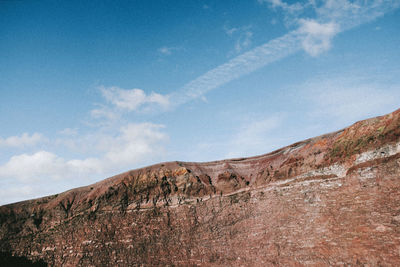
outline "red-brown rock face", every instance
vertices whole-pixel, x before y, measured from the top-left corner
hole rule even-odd
[[[0,251],[34,260],[42,259],[50,265],[61,266],[133,266],[138,265],[269,266],[273,265],[294,266],[304,265],[321,266],[339,265],[400,266],[400,110],[388,115],[359,122],[342,131],[303,141],[262,156],[203,163],[169,162],[127,172],[86,187],[78,188],[53,196],[8,205],[0,207]]]

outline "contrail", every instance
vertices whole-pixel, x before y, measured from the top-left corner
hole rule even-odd
[[[178,106],[199,97],[212,90],[252,72],[297,52],[302,50],[302,43],[306,35],[298,29],[291,32],[279,38],[270,41],[247,52],[234,58],[191,81],[178,90],[169,95],[172,106]],[[340,27],[337,33],[346,31],[358,26],[372,21],[390,11],[398,8],[400,4],[400,0],[376,0],[374,1],[354,1],[352,7],[329,7],[323,6],[317,10],[317,17],[314,21],[319,22],[334,23]],[[342,1],[338,1],[337,5],[343,5]]]
[[[209,71],[185,85],[179,90],[173,93],[171,97],[174,101],[173,105],[179,105],[203,95],[209,91],[214,89],[242,76],[250,73],[260,68],[289,55],[301,49],[300,40],[296,33],[289,33],[281,37],[273,40],[263,45],[257,47],[243,54],[238,56],[223,64]]]

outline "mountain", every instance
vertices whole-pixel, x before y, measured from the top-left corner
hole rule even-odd
[[[177,265],[232,266],[269,266],[273,265],[294,266],[304,265],[323,266],[339,265],[400,266],[400,109],[390,114],[358,122],[343,130],[296,143],[265,155],[203,163],[185,162],[168,162],[126,172],[91,185],[70,190],[61,194],[0,206],[0,252],[29,261],[54,266],[173,266]]]

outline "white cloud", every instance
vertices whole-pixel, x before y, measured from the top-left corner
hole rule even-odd
[[[0,136],[0,147],[20,147],[18,148],[29,146],[33,146],[38,144],[39,143],[44,141],[45,139],[42,134],[36,133],[30,135],[27,133],[23,133],[22,135],[18,136],[13,136],[6,138],[1,138]]]
[[[161,131],[164,127],[163,125],[150,123],[142,123],[140,124],[128,124],[127,126],[121,127],[119,135],[108,140],[107,141],[103,140],[103,145],[106,149],[105,159],[113,164],[125,166],[131,164],[142,162],[152,156],[158,156],[163,154],[163,149],[162,142],[167,141],[168,138],[166,134]]]
[[[160,54],[164,55],[168,56],[166,55],[171,55],[174,51],[179,50],[181,49],[178,47],[170,47],[164,46],[157,49],[159,50],[157,50]]]
[[[287,27],[291,27],[297,24],[297,21],[300,16],[305,13],[306,10],[310,9],[315,1],[312,0],[308,1],[296,1],[298,2],[292,4],[288,4],[286,1],[278,0],[258,0],[258,2],[262,4],[264,3],[268,4],[268,5],[272,10],[277,11],[279,10],[279,15],[283,15],[283,20],[286,26]]]
[[[119,109],[123,110],[132,111],[138,109],[144,105],[149,104],[156,104],[166,109],[169,105],[169,96],[163,95],[153,92],[148,95],[141,89],[130,89],[126,90],[118,87],[108,87],[110,88],[101,87],[100,89],[104,98],[109,102]]]
[[[316,19],[321,23],[325,23],[333,21],[338,22],[343,30],[347,30],[377,18],[389,11],[399,7],[400,1],[396,0],[308,0],[298,1],[293,4],[288,4],[287,1],[277,0],[258,0],[259,3],[267,3],[273,10],[280,9],[283,13],[286,26],[291,27],[298,24],[298,20],[303,19]]]
[[[368,17],[374,18],[382,15],[386,12],[386,8],[390,6],[390,8],[395,7],[395,1],[367,0],[357,0],[353,1],[345,0],[328,0],[322,1],[319,6],[314,6],[316,12],[319,17],[328,20],[341,20],[345,19],[349,27],[354,27],[353,23],[358,24],[358,21],[363,21],[368,20]]]
[[[270,4],[272,8],[280,8],[284,10],[292,13],[300,11],[304,9],[304,6],[300,3],[299,2],[292,4],[288,4],[285,2],[281,0],[258,0],[259,3],[266,3]]]
[[[48,179],[48,183],[52,180],[80,178],[84,178],[83,175],[98,174],[103,171],[103,164],[99,159],[91,158],[80,160],[65,160],[64,158],[60,157],[53,153],[46,151],[39,151],[32,154],[22,154],[11,157],[9,161],[0,167],[0,178],[14,178],[23,182],[33,182]]]
[[[302,19],[298,22],[300,23],[299,33],[304,34],[302,42],[303,49],[312,56],[316,56],[323,52],[328,51],[331,47],[331,41],[334,36],[339,32],[339,25],[333,22],[329,23],[321,24],[314,20],[306,20]]]
[[[142,89],[123,89],[115,86],[109,87],[100,86],[99,88],[103,97],[109,104],[97,104],[98,107],[94,108],[90,112],[91,117],[98,120],[96,123],[88,122],[89,125],[103,126],[111,124],[121,118],[126,113],[134,111],[143,112],[148,112],[154,110],[167,110],[170,106],[170,96],[152,92],[150,94],[146,94]]]
[[[120,112],[112,108],[105,105],[98,105],[98,108],[93,109],[90,111],[90,115],[95,119],[105,119],[108,121],[113,121],[117,120],[121,116]]]
[[[97,158],[90,157],[83,159],[77,159],[67,160],[53,153],[46,151],[41,151],[31,154],[22,154],[11,157],[8,162],[0,166],[0,178],[7,179],[17,179],[23,182],[31,182],[48,179],[48,181],[60,179],[79,179],[91,177],[107,173],[115,173],[125,168],[131,168],[152,158],[160,158],[163,154],[163,142],[168,139],[167,135],[162,131],[163,125],[148,123],[141,123],[137,124],[129,124],[120,128],[118,133],[114,136],[110,135],[98,135],[96,140],[91,144],[102,151],[101,155]],[[92,135],[91,138],[96,138],[96,135]]]
[[[14,156],[5,164],[0,167],[0,177],[10,178],[11,177],[15,178],[19,180],[26,181],[33,179],[37,179],[43,176],[50,176],[56,179],[61,178],[62,174],[66,172],[66,168],[65,161],[54,154],[46,151],[40,151],[33,154],[23,154]]]

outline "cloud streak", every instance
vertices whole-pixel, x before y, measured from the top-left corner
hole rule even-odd
[[[185,85],[179,90],[170,95],[170,99],[173,100],[173,105],[177,106],[199,97],[210,91],[227,83],[242,76],[250,73],[264,66],[287,56],[301,49],[299,45],[300,43],[297,33],[290,33],[283,36],[236,57],[225,63],[211,70]]]
[[[400,0],[368,0],[364,1],[358,0],[354,1],[344,0],[307,1],[290,5],[281,0],[259,0],[260,3],[268,3],[274,9],[280,8],[292,17],[290,25],[297,25],[295,29],[284,35],[252,49],[211,70],[189,82],[179,89],[167,95],[163,95],[156,93],[147,94],[141,89],[125,90],[117,87],[101,88],[103,96],[114,107],[102,106],[91,111],[92,116],[98,118],[105,118],[112,121],[119,117],[121,113],[155,108],[164,111],[171,107],[176,107],[195,99],[203,97],[208,92],[241,77],[302,50],[312,56],[317,56],[331,48],[333,38],[338,34],[374,20],[388,12],[399,7]],[[251,32],[246,28],[225,28],[226,33],[230,36],[239,31],[244,31],[235,46],[235,51],[239,52],[250,44]],[[306,16],[310,13],[316,14],[312,17]],[[164,54],[170,51],[164,48]]]
[[[374,20],[389,11],[399,7],[400,1],[383,1],[379,0],[371,1],[355,1],[341,0],[313,1],[313,6],[308,2],[300,8],[299,6],[293,7],[286,4],[282,1],[268,1],[275,7],[280,7],[287,10],[304,10],[311,7],[317,15],[315,18],[305,18],[299,17],[295,18],[298,28],[279,38],[270,41],[247,52],[234,58],[191,81],[169,96],[175,106],[181,105],[197,98],[201,97],[206,93],[223,85],[270,64],[297,52],[303,49],[312,56],[316,56],[330,48],[332,38],[339,33]]]

